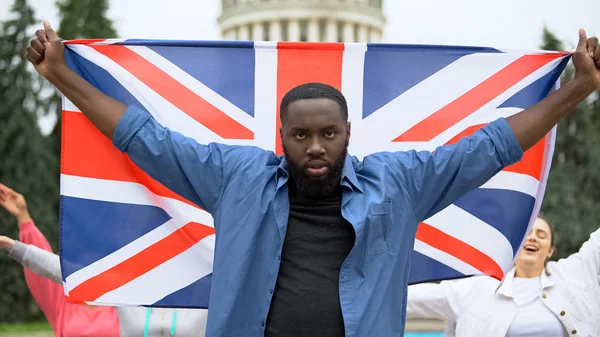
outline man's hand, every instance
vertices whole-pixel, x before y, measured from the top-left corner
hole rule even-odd
[[[36,37],[31,40],[30,44],[27,48],[26,58],[32,63],[37,71],[43,76],[47,78],[51,75],[53,71],[59,71],[66,66],[64,59],[64,44],[61,42],[56,33],[51,27],[48,21],[44,21],[44,29],[36,30]]]
[[[595,90],[600,84],[600,46],[598,43],[598,38],[594,37],[588,39],[585,30],[581,29],[579,31],[579,41],[575,52],[572,57],[576,71],[575,76],[575,80],[590,85],[591,90]]]
[[[15,242],[15,240],[5,236],[0,236],[0,249],[4,249],[10,251],[11,251],[14,246]]]
[[[107,137],[111,139],[118,123],[128,107],[127,105],[114,99],[98,89],[68,67],[64,59],[65,47],[47,21],[44,21],[44,29],[36,31],[36,36],[27,48],[26,58],[32,63],[37,71],[51,83],[68,99]]]
[[[10,213],[16,217],[19,223],[31,221],[31,218],[28,211],[25,199],[23,196],[10,188],[0,183],[0,205],[6,209]]]

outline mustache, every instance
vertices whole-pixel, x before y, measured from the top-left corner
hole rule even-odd
[[[304,169],[311,168],[315,168],[328,167],[331,165],[327,161],[319,159],[313,159],[315,160],[310,160],[306,163],[303,166]]]

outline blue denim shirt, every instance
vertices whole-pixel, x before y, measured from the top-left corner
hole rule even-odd
[[[113,134],[113,144],[121,151],[126,152],[135,163],[151,176],[172,190],[208,211],[213,216],[216,232],[213,274],[206,337],[262,337],[278,272],[289,212],[286,161],[283,157],[256,147],[215,144],[204,145],[160,125],[145,111],[130,105]],[[512,130],[504,119],[498,119],[468,138],[464,138],[456,144],[437,148],[435,152],[388,152],[371,154],[360,161],[350,155],[346,157],[342,177],[342,216],[353,226],[356,236],[355,244],[340,270],[339,292],[346,336],[353,337],[374,336],[378,337],[403,336],[405,319],[407,284],[416,231],[419,223],[444,208],[469,191],[480,186],[503,168],[521,159],[523,152]]]

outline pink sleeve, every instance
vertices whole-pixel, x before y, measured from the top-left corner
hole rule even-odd
[[[44,278],[34,273],[28,269],[24,267],[26,281],[27,285],[35,300],[43,311],[50,324],[56,332],[57,319],[61,309],[67,305],[62,286],[50,280]],[[24,243],[34,245],[42,249],[52,252],[50,245],[45,237],[35,225],[33,221],[25,222],[19,224],[20,231],[19,240]]]

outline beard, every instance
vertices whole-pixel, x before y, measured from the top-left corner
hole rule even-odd
[[[333,162],[328,164],[328,169],[326,174],[321,177],[317,177],[311,176],[306,173],[307,166],[301,166],[291,159],[285,146],[283,145],[284,154],[287,161],[289,171],[295,183],[296,190],[307,198],[322,198],[330,196],[339,186],[347,152],[348,142],[346,142],[344,149],[340,156]]]

